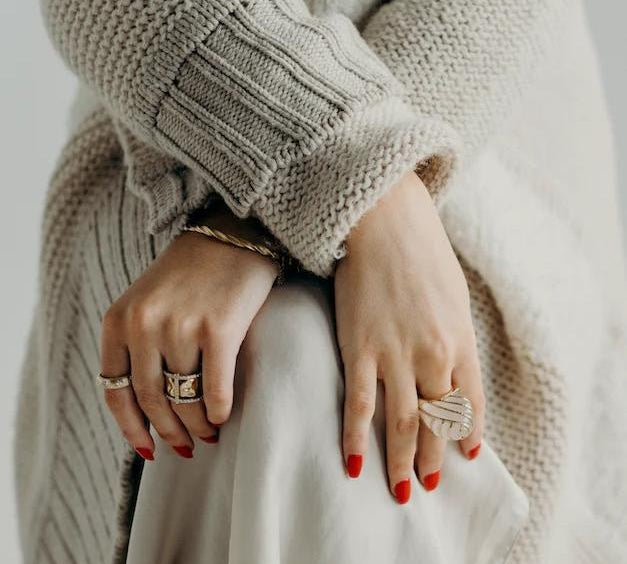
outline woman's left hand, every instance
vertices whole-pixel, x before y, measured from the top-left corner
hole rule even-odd
[[[383,381],[385,392],[387,466],[390,489],[400,503],[406,502],[410,495],[410,475],[414,467],[425,489],[434,489],[439,481],[446,441],[437,437],[424,425],[419,425],[418,397],[437,399],[456,386],[472,401],[475,417],[475,428],[460,444],[463,452],[469,458],[476,456],[481,439],[484,409],[484,398],[466,281],[429,194],[417,175],[410,172],[364,216],[347,238],[347,256],[340,260],[335,277],[337,334],[345,369],[346,390],[344,416],[343,449],[349,475],[358,476],[368,445],[370,422],[374,412],[377,378]]]

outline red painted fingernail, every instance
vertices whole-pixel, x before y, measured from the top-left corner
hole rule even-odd
[[[477,457],[479,453],[481,448],[481,444],[478,444],[468,452],[468,458],[471,460]]]
[[[423,485],[427,491],[431,491],[435,489],[438,485],[440,480],[440,471],[437,471],[428,475],[423,478]]]
[[[143,459],[150,461],[154,460],[154,458],[153,451],[147,448],[139,447],[135,448],[135,450]]]
[[[411,480],[407,479],[397,483],[394,488],[395,496],[399,504],[404,504],[409,500],[411,491],[411,486],[410,481]]]
[[[218,442],[219,440],[219,433],[215,433],[217,434],[206,437],[200,437],[201,440],[207,443],[214,444]]]
[[[347,463],[347,469],[348,473],[351,478],[357,478],[360,474],[362,467],[363,459],[362,455],[358,454],[352,454],[348,456]]]
[[[173,448],[181,457],[186,458],[188,459],[193,457],[193,453],[191,448],[188,446],[174,446]]]

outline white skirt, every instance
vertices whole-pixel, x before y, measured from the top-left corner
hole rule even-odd
[[[415,475],[411,476],[412,497],[407,504],[399,505],[390,491],[386,475],[383,388],[380,382],[368,453],[359,479],[350,479],[345,473],[341,448],[344,384],[332,317],[330,284],[317,278],[302,277],[282,287],[275,288],[250,329],[238,359],[232,417],[221,427],[219,443],[212,445],[197,441],[193,459],[182,459],[157,437],[155,460],[144,464],[130,538],[127,564],[411,564],[494,564],[504,562],[528,512],[527,499],[489,445],[484,443],[480,456],[471,462],[461,455],[456,443],[449,443],[439,487],[433,492],[425,491]]]

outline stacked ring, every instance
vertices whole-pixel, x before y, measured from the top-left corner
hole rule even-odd
[[[103,375],[101,372],[97,377],[97,381],[104,389],[108,390],[112,390],[121,389],[127,387],[131,385],[131,374],[113,377]]]
[[[202,399],[201,373],[185,374],[172,373],[164,370],[166,382],[166,397],[172,402],[177,404],[184,403],[191,403],[199,401]]]

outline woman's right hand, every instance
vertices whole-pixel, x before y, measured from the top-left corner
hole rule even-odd
[[[145,423],[145,415],[161,438],[183,457],[190,458],[194,447],[193,435],[211,443],[218,441],[217,427],[228,419],[232,407],[234,370],[238,351],[252,321],[268,295],[278,273],[277,264],[260,254],[219,242],[194,232],[182,232],[168,247],[107,311],[103,319],[101,341],[101,373],[107,376],[116,376],[132,373],[132,387],[105,391],[106,401],[126,439],[145,459],[153,460],[155,445]],[[204,402],[173,404],[165,397],[163,368],[183,374],[196,372],[201,362]]]

